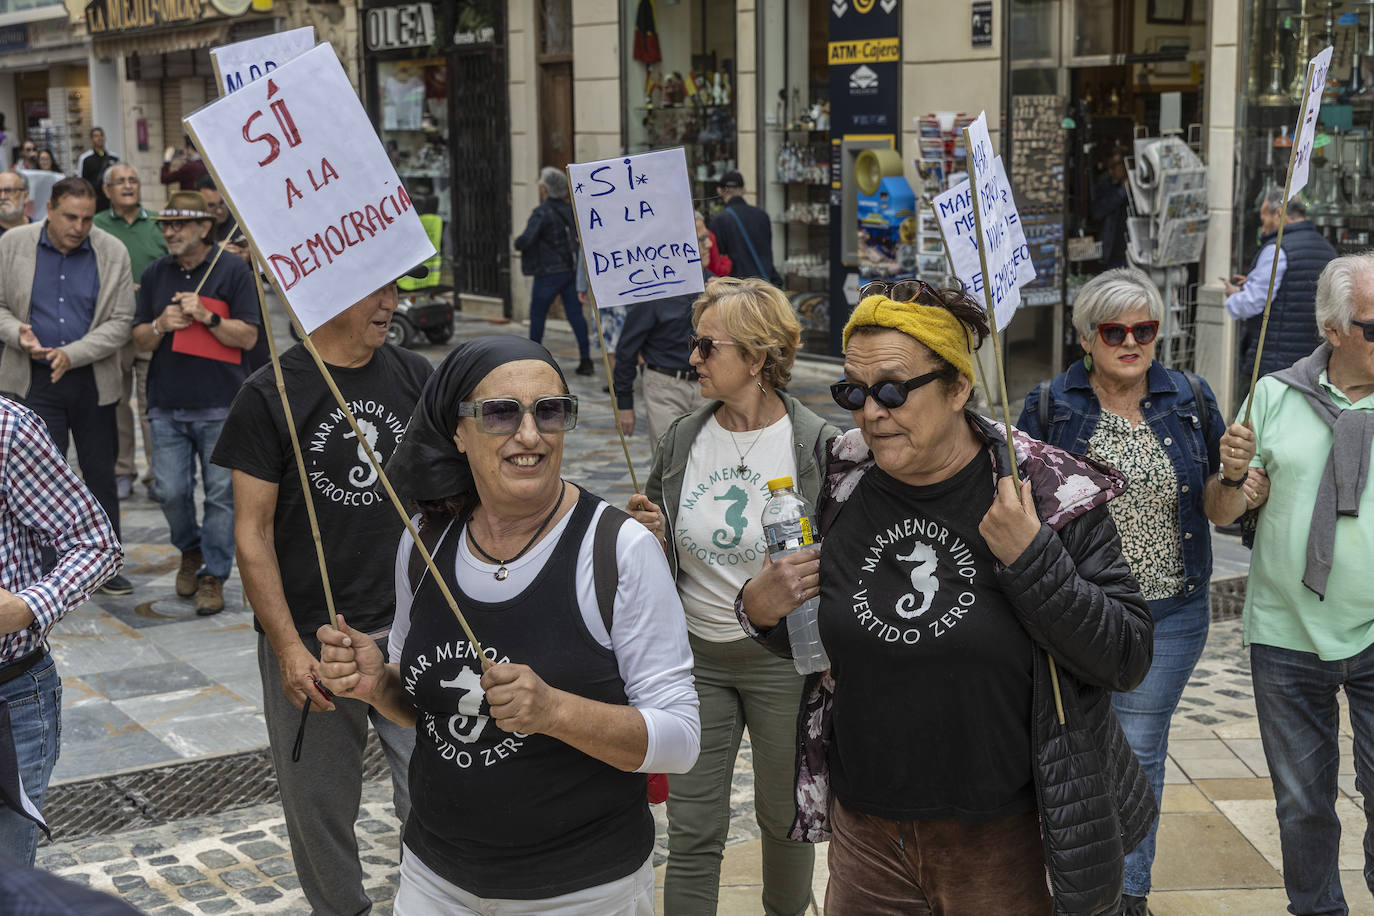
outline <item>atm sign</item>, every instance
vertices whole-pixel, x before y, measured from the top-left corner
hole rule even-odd
[[[829,62],[831,66],[852,64],[897,62],[900,58],[900,39],[896,37],[829,42],[828,48]]]

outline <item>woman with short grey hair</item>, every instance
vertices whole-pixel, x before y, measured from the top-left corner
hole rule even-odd
[[[532,212],[524,230],[514,241],[515,248],[521,252],[522,274],[532,277],[529,323],[529,339],[542,343],[546,315],[553,301],[561,295],[565,315],[577,341],[580,359],[575,374],[589,376],[594,373],[587,325],[582,313],[576,285],[579,244],[573,208],[569,202],[569,186],[565,174],[557,168],[546,166],[540,170],[537,184],[541,203]]]
[[[1256,475],[1232,481],[1220,476],[1219,441],[1226,428],[1207,382],[1194,375],[1166,368],[1153,358],[1165,306],[1153,281],[1139,269],[1124,268],[1107,271],[1083,285],[1075,302],[1073,320],[1085,355],[1066,371],[1028,394],[1018,427],[1048,443],[1116,468],[1129,480],[1128,492],[1106,504],[1121,535],[1123,553],[1131,565],[1155,622],[1152,665],[1144,681],[1130,692],[1113,694],[1113,708],[1159,802],[1161,798],[1170,719],[1206,642],[1209,623],[1209,581],[1212,568],[1211,537],[1205,507],[1216,502],[1223,486],[1244,487],[1248,495],[1266,484]],[[1157,820],[1144,840],[1125,859],[1122,916],[1146,916]]]

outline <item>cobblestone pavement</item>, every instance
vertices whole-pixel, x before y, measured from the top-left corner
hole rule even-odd
[[[123,506],[129,574],[137,589],[127,599],[99,597],[63,621],[51,640],[64,680],[62,752],[53,785],[75,786],[82,780],[261,749],[266,743],[250,610],[243,607],[236,573],[226,585],[227,611],[209,619],[196,618],[189,602],[176,598],[172,587],[177,559],[158,508],[140,492]],[[1174,722],[1152,907],[1157,914],[1270,913],[1284,909],[1273,804],[1259,741],[1239,620],[1214,622],[1209,643]],[[267,802],[79,839],[58,834],[39,850],[39,866],[119,896],[148,913],[308,912],[296,881],[279,804]],[[581,402],[579,429],[566,439],[565,475],[621,505],[632,490],[603,382],[567,375]],[[752,780],[747,739],[735,772],[727,853],[722,873],[721,913],[758,913],[759,835],[752,813]],[[383,779],[366,783],[358,825],[367,888],[379,913],[387,913],[394,893],[399,827],[391,811],[389,784]],[[1374,912],[1359,876],[1360,800],[1354,791],[1348,722],[1343,735],[1340,811],[1346,822],[1342,865],[1353,912]],[[826,388],[839,369],[827,363],[802,363],[795,372],[792,392],[838,423],[848,421],[830,402]],[[1244,575],[1249,559],[1234,539],[1217,536],[1218,577]],[[570,334],[555,322],[545,340],[569,370],[577,360]],[[493,333],[524,333],[524,328],[460,319],[457,338]],[[627,443],[641,483],[650,466],[650,445],[641,433]],[[666,822],[658,805],[659,840],[654,863],[663,862]],[[817,858],[818,900],[824,896],[824,851]],[[429,346],[421,351],[437,362],[449,348]]]

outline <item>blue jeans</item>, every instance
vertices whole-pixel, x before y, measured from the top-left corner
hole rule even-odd
[[[1338,867],[1338,850],[1341,826],[1333,806],[1338,794],[1338,688],[1346,692],[1353,734],[1357,791],[1362,795],[1366,821],[1363,845],[1365,882],[1374,893],[1374,801],[1369,794],[1374,787],[1374,645],[1345,660],[1323,661],[1316,654],[1251,643],[1251,669],[1262,742],[1275,793],[1285,885],[1292,914],[1347,914]]]
[[[27,672],[0,686],[0,700],[7,703],[18,767],[25,793],[38,809],[42,810],[47,787],[60,752],[61,682],[52,656],[46,656]],[[39,826],[4,806],[0,806],[0,851],[29,866],[33,866],[39,835]]]
[[[558,273],[534,277],[531,292],[530,315],[530,340],[542,343],[546,314],[555,297],[562,296],[564,311],[578,344],[580,358],[587,359],[591,353],[587,327],[577,295],[574,271]]]
[[[1157,804],[1161,803],[1170,723],[1181,696],[1206,643],[1210,620],[1208,591],[1205,587],[1195,596],[1150,601],[1150,610],[1155,619],[1152,664],[1144,680],[1131,692],[1113,694],[1113,708],[1127,740],[1138,759],[1149,782]],[[1125,858],[1123,893],[1144,897],[1149,894],[1158,823],[1157,817],[1145,837]]]
[[[211,575],[222,581],[229,576],[234,555],[234,523],[231,470],[209,463],[224,421],[183,422],[152,417],[153,453],[153,471],[161,507],[168,524],[173,545],[183,552],[201,550],[205,566],[196,575]],[[197,457],[205,489],[203,521],[197,525],[195,499]]]

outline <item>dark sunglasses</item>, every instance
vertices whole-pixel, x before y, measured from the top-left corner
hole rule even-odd
[[[1361,330],[1365,341],[1374,343],[1374,322],[1365,322],[1352,319],[1350,323]]]
[[[689,351],[689,357],[694,350],[700,353],[702,360],[708,360],[717,347],[731,345],[739,345],[733,340],[717,340],[707,337],[699,337],[695,335],[689,335],[688,343]]]
[[[934,371],[901,382],[889,380],[866,386],[853,382],[842,381],[831,384],[830,389],[834,402],[843,409],[851,411],[863,410],[867,397],[871,397],[880,405],[889,409],[896,409],[904,404],[910,392],[917,389],[939,377],[941,371]]]
[[[538,431],[544,433],[564,432],[575,428],[577,417],[577,397],[569,395],[540,397],[528,406],[517,399],[499,397],[482,399],[472,402],[460,402],[458,415],[475,417],[479,431],[487,434],[512,435],[518,430],[526,413],[532,414]]]
[[[875,295],[881,295],[898,302],[905,302],[914,301],[924,295],[938,299],[936,288],[919,279],[896,281],[875,281],[865,284],[859,291],[860,300]]]
[[[1125,341],[1128,332],[1133,336],[1137,344],[1143,346],[1147,345],[1154,341],[1158,333],[1159,327],[1159,321],[1148,321],[1129,326],[1117,323],[1099,323],[1097,327],[1100,338],[1107,345],[1113,347],[1121,346]]]

